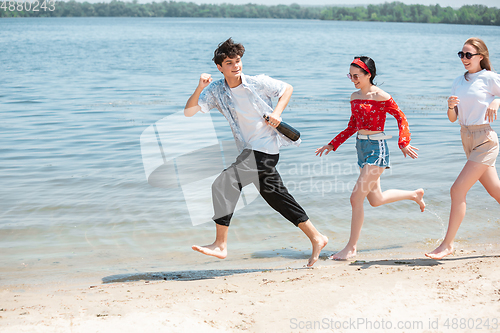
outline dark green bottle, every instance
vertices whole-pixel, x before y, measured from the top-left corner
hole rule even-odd
[[[297,141],[300,137],[300,132],[288,124],[283,121],[281,121],[279,125],[276,128],[278,131],[293,141]],[[269,117],[266,115],[264,115],[264,119],[269,122]]]

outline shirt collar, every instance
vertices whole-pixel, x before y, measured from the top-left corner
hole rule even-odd
[[[241,72],[241,77],[243,86],[246,87],[248,86],[247,79],[246,81],[246,76],[242,73]]]
[[[249,84],[248,86],[248,83],[246,79],[246,77],[242,72],[241,74],[241,78],[243,87],[248,88]],[[226,91],[230,91],[231,88],[229,86],[226,80],[224,78],[224,86]]]

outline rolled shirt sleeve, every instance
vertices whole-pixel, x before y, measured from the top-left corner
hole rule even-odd
[[[280,98],[284,93],[286,89],[287,83],[270,77],[262,74],[263,75],[257,75],[256,77],[258,84],[258,91],[271,98]]]
[[[213,109],[217,107],[217,100],[214,95],[214,89],[215,85],[212,81],[212,83],[206,87],[205,88],[200,95],[198,102],[198,104],[201,108],[201,113],[206,113]]]

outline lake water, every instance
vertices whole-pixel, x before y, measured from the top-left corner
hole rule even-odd
[[[132,18],[38,18],[36,19],[0,19],[0,156],[0,284],[30,283],[82,278],[111,280],[118,275],[137,277],[144,273],[218,269],[259,269],[267,267],[301,267],[310,253],[309,242],[302,233],[258,198],[236,213],[229,232],[229,256],[224,262],[192,252],[190,245],[212,243],[214,235],[213,222],[193,226],[184,189],[151,187],[147,182],[141,151],[141,136],[150,126],[183,110],[184,104],[197,85],[200,73],[207,72],[220,79],[221,75],[211,61],[216,45],[230,36],[245,45],[244,71],[247,75],[266,74],[294,85],[294,94],[282,118],[302,132],[302,145],[281,150],[279,170],[290,191],[306,210],[315,226],[330,238],[325,255],[342,249],[349,237],[351,211],[349,193],[358,175],[353,137],[336,152],[320,159],[313,152],[346,127],[350,114],[349,97],[354,88],[346,77],[352,57],[365,54],[376,60],[379,86],[390,93],[408,117],[414,146],[420,148],[418,160],[405,159],[397,147],[397,125],[394,117],[387,117],[386,132],[395,136],[389,142],[392,166],[382,177],[382,188],[425,189],[426,212],[422,213],[414,202],[400,202],[373,209],[366,203],[365,222],[359,244],[359,257],[390,258],[421,254],[436,247],[446,230],[450,204],[449,189],[465,162],[457,124],[450,123],[446,116],[446,101],[453,79],[465,71],[456,54],[468,37],[479,36],[487,43],[494,67],[500,68],[500,27],[396,23],[292,20]],[[458,244],[480,246],[496,243],[500,234],[500,207],[478,183],[469,193],[467,215],[457,237]],[[173,124],[180,135],[163,148],[176,153],[189,142],[192,151],[207,144],[193,139],[204,136],[186,120]],[[220,141],[233,139],[226,121],[214,110],[208,116]],[[498,121],[492,127],[500,131]]]

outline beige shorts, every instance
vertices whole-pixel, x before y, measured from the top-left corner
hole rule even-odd
[[[498,136],[488,123],[483,125],[468,125],[470,126],[461,125],[461,137],[464,150],[468,160],[483,164],[490,166],[494,166],[499,152],[499,141]]]

